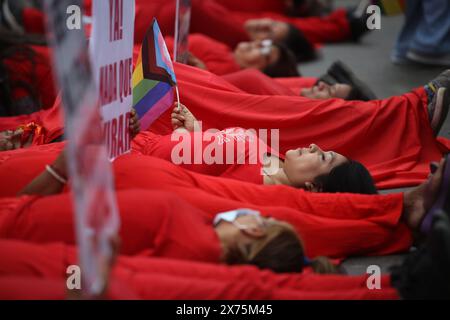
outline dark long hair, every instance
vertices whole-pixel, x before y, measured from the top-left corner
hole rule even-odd
[[[269,65],[262,72],[271,77],[299,77],[300,75],[297,68],[297,62],[294,54],[285,45],[278,43],[274,43],[274,46],[278,48],[280,54],[278,59],[276,62]]]
[[[314,47],[311,43],[300,30],[289,24],[288,27],[288,33],[286,37],[282,43],[293,52],[298,62],[313,60],[316,56],[316,52]]]
[[[377,194],[378,193],[373,179],[366,167],[359,162],[354,160],[349,160],[349,161],[333,168],[328,175],[321,175],[315,179],[315,183],[321,188],[322,192],[333,193],[341,192],[342,193],[373,194]]]
[[[338,273],[338,270],[327,257],[319,256],[307,262],[305,256],[303,244],[295,229],[290,224],[279,221],[280,222],[270,224],[267,228],[267,232],[266,236],[262,238],[254,239],[248,247],[248,253],[244,255],[242,251],[237,249],[228,253],[225,260],[226,264],[250,264],[262,269],[268,269],[277,273],[298,273],[303,271],[304,267],[310,266],[315,273]]]

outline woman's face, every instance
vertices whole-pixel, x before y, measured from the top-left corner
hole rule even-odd
[[[17,149],[21,147],[21,139],[23,132],[22,128],[14,131],[13,130],[9,130],[0,132],[0,151],[4,151]]]
[[[313,189],[316,187],[312,184],[318,176],[329,174],[332,169],[348,161],[348,159],[341,154],[331,151],[324,151],[314,144],[310,144],[309,148],[299,148],[294,150],[290,150],[286,152],[284,164],[284,170],[288,178],[293,186],[306,189],[310,191],[321,191]]]
[[[339,84],[329,85],[324,82],[320,81],[319,83],[311,88],[302,89],[300,94],[305,97],[315,99],[324,99],[337,98],[346,99],[349,95],[352,89],[351,85],[345,84]]]
[[[258,40],[250,42],[240,42],[236,49],[234,53],[235,59],[238,65],[242,68],[252,68],[260,70],[264,70],[268,66],[272,64],[276,63],[280,56],[280,52],[278,48],[272,44],[271,40],[265,40],[261,41]]]

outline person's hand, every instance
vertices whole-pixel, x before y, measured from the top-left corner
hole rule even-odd
[[[268,18],[263,18],[265,19],[251,19],[246,21],[244,25],[244,27],[248,34],[251,40],[258,40],[271,39],[272,37],[272,29],[274,22],[273,20]]]
[[[171,120],[172,126],[174,130],[180,129],[184,129],[192,133],[195,129],[200,130],[199,125],[197,120],[189,110],[187,107],[182,104],[174,103],[174,108],[171,115]]]
[[[190,52],[188,52],[188,56],[187,65],[193,66],[203,70],[207,70],[207,68],[204,62],[195,56]]]
[[[247,20],[244,26],[251,40],[263,40],[270,39],[276,42],[283,42],[287,38],[289,31],[289,24],[281,21],[277,21],[267,18],[262,19],[255,19]]]
[[[139,118],[135,109],[133,108],[132,107],[130,114],[131,112],[131,116],[129,122],[129,127],[131,138],[132,140],[140,131],[140,123]]]

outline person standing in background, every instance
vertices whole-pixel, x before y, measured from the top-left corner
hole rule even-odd
[[[391,59],[395,64],[404,64],[412,62],[428,65],[435,65],[450,66],[450,2],[447,0],[407,0],[406,5],[405,22],[392,54]]]

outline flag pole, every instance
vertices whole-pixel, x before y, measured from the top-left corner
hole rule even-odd
[[[177,84],[175,87],[177,99],[178,105],[178,109],[179,111],[181,107],[180,103],[179,92]]]
[[[176,0],[176,4],[175,23],[175,28],[174,41],[173,60],[175,62],[177,61],[177,57],[178,53],[177,51],[179,34],[179,9],[180,5],[179,0]]]

